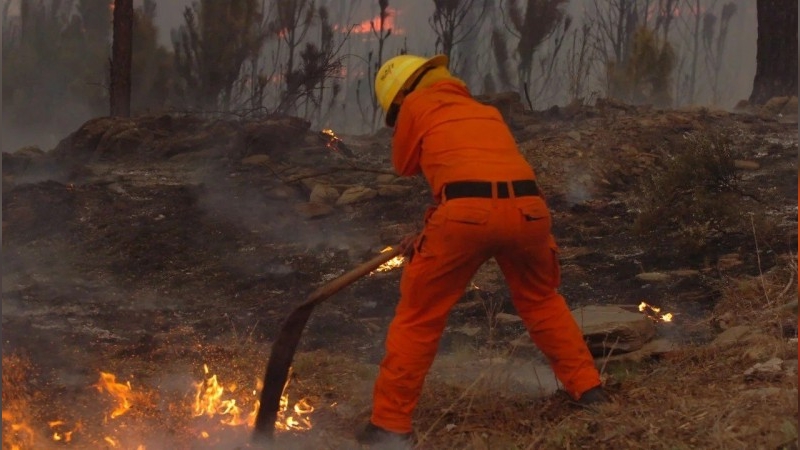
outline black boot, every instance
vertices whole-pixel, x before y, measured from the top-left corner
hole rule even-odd
[[[360,445],[379,446],[382,448],[401,449],[410,449],[413,445],[412,433],[397,433],[386,430],[375,425],[369,421],[364,428],[356,434],[356,439]]]
[[[602,387],[603,386],[596,386],[583,393],[577,401],[576,403],[580,406],[589,408],[593,408],[606,403],[610,403],[611,399]]]

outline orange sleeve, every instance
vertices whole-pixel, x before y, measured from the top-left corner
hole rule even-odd
[[[419,131],[415,129],[414,118],[407,110],[405,115],[402,114],[398,116],[392,142],[392,157],[393,165],[397,173],[401,176],[412,176],[418,174],[421,170],[420,166],[421,138]]]

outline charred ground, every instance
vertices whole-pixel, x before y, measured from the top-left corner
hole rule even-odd
[[[140,383],[162,386],[165,374],[195,372],[209,359],[229,367],[229,375],[249,380],[262,374],[268,347],[285,315],[317,286],[364,260],[417,227],[431,196],[421,178],[401,179],[391,176],[389,133],[332,140],[297,118],[277,117],[249,121],[162,116],[131,119],[99,118],[86,123],[49,152],[27,147],[3,156],[3,353],[24,355],[35,369],[29,384],[38,394],[66,411],[72,398],[80,398],[101,369],[133,375]],[[515,101],[500,97],[483,99],[500,107],[537,173],[554,213],[555,234],[562,248],[563,292],[572,306],[600,303],[638,304],[642,299],[677,313],[678,320],[671,337],[684,344],[702,342],[712,338],[711,320],[730,280],[759,276],[785,264],[784,257],[797,248],[797,120],[767,109],[732,113],[703,109],[665,111],[608,102],[526,114]],[[689,252],[668,236],[632,232],[641,208],[643,180],[662,170],[686,144],[687,136],[713,134],[730,136],[738,175],[738,208],[760,219],[711,231]],[[307,381],[335,354],[361,364],[377,363],[382,353],[382,339],[397,297],[398,271],[369,276],[317,309],[301,344],[301,350],[328,354],[305,361],[310,373],[297,372]],[[441,351],[458,352],[461,347],[504,349],[524,331],[519,323],[500,326],[487,319],[487,303],[495,303],[496,311],[514,312],[498,270],[490,264],[481,271],[452,316]],[[358,411],[329,415],[329,421],[347,423]],[[478,332],[464,336],[464,325],[478,326]],[[335,189],[336,196],[325,196],[319,185]],[[639,275],[654,272],[663,275],[656,281]],[[329,386],[328,401],[342,394]]]

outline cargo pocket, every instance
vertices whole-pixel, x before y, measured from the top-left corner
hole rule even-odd
[[[489,209],[464,206],[450,206],[447,211],[447,218],[448,222],[454,222],[466,224],[473,224],[478,225],[487,223],[489,219],[491,211]]]
[[[549,217],[550,213],[546,205],[542,202],[541,204],[532,204],[521,206],[519,208],[523,221],[530,222],[540,220]]]
[[[561,272],[559,259],[559,255],[560,251],[553,235],[551,234],[548,238],[548,246],[551,257],[551,273],[552,287],[557,288],[561,285]]]

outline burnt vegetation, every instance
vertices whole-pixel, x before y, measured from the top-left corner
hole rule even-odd
[[[323,4],[310,0],[195,2],[184,10],[181,23],[171,30],[161,30],[155,25],[158,12],[156,1],[146,0],[134,10],[131,32],[114,40],[116,50],[130,41],[130,100],[130,113],[199,113],[211,116],[264,116],[277,113],[303,117],[318,126],[353,132],[377,131],[380,113],[371,90],[375,71],[388,57],[407,52],[427,55],[438,51],[451,57],[451,69],[478,94],[517,90],[530,111],[573,102],[591,103],[598,98],[614,98],[625,102],[667,108],[703,103],[728,108],[751,93],[734,84],[741,68],[730,49],[743,45],[740,37],[731,32],[756,12],[750,3],[703,0],[591,1],[577,6],[566,0],[445,0],[432,2],[428,8],[383,0],[376,3],[337,1]],[[17,7],[4,0],[3,81],[4,127],[13,127],[17,134],[40,135],[39,130],[69,131],[90,117],[106,114],[115,78],[126,79],[118,70],[109,74],[113,13],[107,2],[96,0],[20,0]],[[758,2],[764,38],[759,41],[762,62],[751,99],[760,104],[775,96],[792,96],[796,91],[796,50],[768,42],[792,42],[790,29],[784,37],[780,20],[769,16],[782,8],[764,8]],[[410,15],[426,17],[429,29],[411,31]],[[431,37],[422,45],[420,32]]]
[[[675,315],[673,323],[655,322],[657,342],[677,345],[636,354],[605,353],[597,362],[615,402],[596,414],[576,409],[562,395],[541,396],[522,381],[550,384],[553,375],[528,369],[527,362],[545,363],[518,319],[498,265],[490,263],[480,271],[454,309],[439,348],[445,362],[434,368],[415,416],[416,435],[424,448],[600,448],[797,448],[797,259],[797,152],[796,47],[782,45],[796,38],[796,3],[789,0],[327,0],[197,0],[183,10],[173,30],[158,29],[161,1],[134,2],[130,44],[130,105],[110,101],[120,66],[111,66],[115,16],[108,0],[3,0],[3,448],[248,448],[250,415],[272,342],[288,314],[312,291],[414,231],[431,198],[422,178],[396,178],[391,167],[390,136],[373,92],[377,68],[396,54],[449,54],[452,69],[480,100],[501,110],[552,209],[565,296],[573,307],[649,303]],[[398,295],[400,270],[370,274],[316,309],[300,342],[286,392],[314,406],[311,430],[278,433],[278,448],[352,448],[352,426],[368,416],[370,392]],[[218,373],[222,391],[239,406],[236,426],[223,425],[233,407],[196,414],[195,390]],[[132,390],[126,414],[112,419],[114,399],[95,388],[100,371],[116,373],[119,391]],[[744,51],[757,46],[757,81],[742,89]],[[498,360],[511,363],[494,385],[484,374]],[[758,24],[758,44],[739,31]]]

